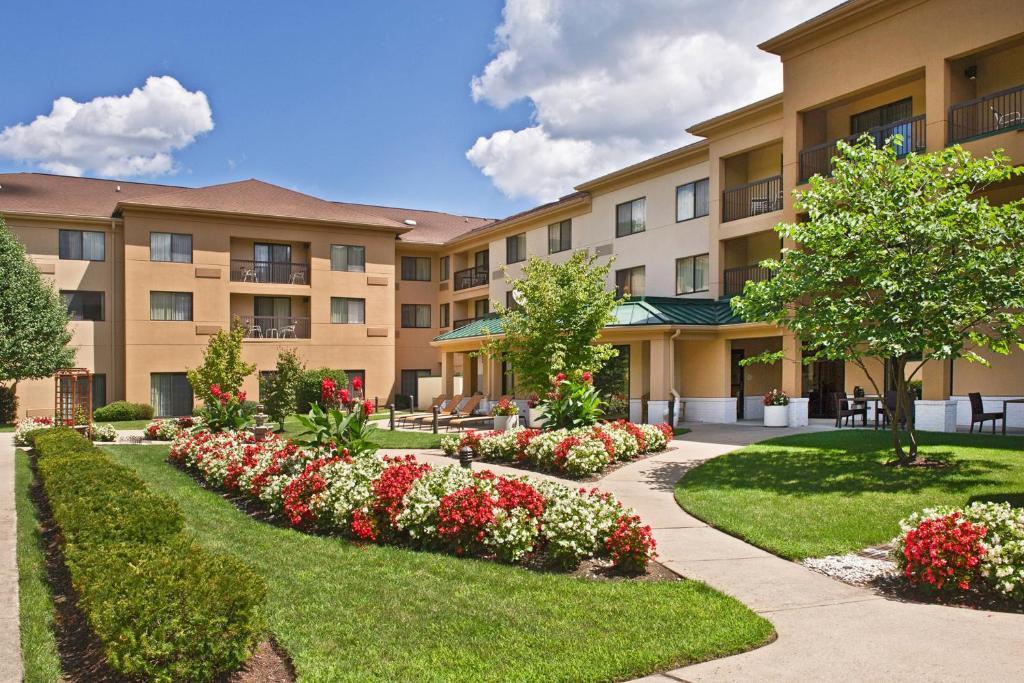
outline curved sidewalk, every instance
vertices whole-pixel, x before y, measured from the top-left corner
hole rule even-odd
[[[653,527],[661,562],[688,578],[699,579],[743,602],[773,623],[780,637],[772,644],[743,654],[686,667],[643,679],[650,682],[855,680],[996,681],[1024,679],[1024,615],[989,612],[887,600],[866,589],[850,586],[778,557],[714,529],[684,512],[674,500],[674,485],[693,465],[763,439],[808,430],[771,430],[750,426],[694,425],[693,432],[674,442],[675,450],[633,463],[609,474],[597,484],[636,510]]]

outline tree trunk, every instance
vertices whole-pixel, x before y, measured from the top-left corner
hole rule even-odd
[[[896,391],[896,416],[892,423],[894,433],[898,435],[901,418],[905,422],[908,434],[909,451],[905,453],[900,445],[897,449],[896,455],[901,465],[910,465],[917,459],[918,449],[916,435],[913,428],[913,419],[905,374],[906,360],[902,356],[894,362],[894,376]]]

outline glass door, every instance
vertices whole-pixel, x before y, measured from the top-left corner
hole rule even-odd
[[[257,282],[263,282],[285,284],[290,283],[291,267],[291,246],[286,244],[260,243],[254,243],[254,258],[257,275]]]
[[[264,337],[276,337],[282,329],[292,324],[291,299],[287,297],[254,297],[254,323],[261,328]]]

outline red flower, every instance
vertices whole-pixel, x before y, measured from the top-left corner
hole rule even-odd
[[[587,383],[591,383],[592,379],[592,373],[588,371],[582,373],[582,380]]]
[[[969,589],[972,581],[977,578],[979,563],[987,551],[981,541],[987,533],[987,528],[962,519],[959,511],[949,515],[923,521],[915,528],[907,532],[904,539],[905,576],[912,585],[924,585],[941,592],[952,592]]]
[[[441,497],[438,513],[437,531],[439,536],[447,541],[453,552],[458,555],[469,554],[477,554],[483,551],[488,526],[494,522],[493,512],[497,502],[486,493],[472,486],[469,486]]]
[[[362,380],[358,377],[354,377],[351,382],[352,389],[357,392],[361,391],[362,387]]]
[[[385,462],[390,463],[372,484],[374,499],[374,510],[389,526],[393,526],[398,516],[402,511],[404,498],[412,486],[414,482],[432,469],[430,465],[417,463],[415,456],[409,455],[404,458],[385,458]]]
[[[213,397],[218,398],[221,396],[221,389],[219,384],[213,384],[210,388],[210,392]]]
[[[543,514],[545,507],[545,499],[533,486],[520,480],[503,477],[497,478],[496,490],[498,497],[496,503],[497,507],[508,510],[518,507],[525,509],[533,518],[540,518]]]
[[[238,399],[241,403],[245,401],[247,396],[246,392],[239,390],[237,394]]]
[[[368,400],[364,400],[362,403],[363,415],[368,417],[368,416],[372,415],[374,411],[374,407],[372,402]]]
[[[640,573],[644,571],[649,561],[656,557],[656,543],[652,536],[651,527],[646,525],[642,525],[638,515],[621,515],[617,521],[616,529],[605,541],[605,546],[613,563],[620,569],[628,573]]]
[[[339,398],[341,404],[346,406],[350,403],[351,399],[350,392],[346,389],[342,388],[337,394]]]

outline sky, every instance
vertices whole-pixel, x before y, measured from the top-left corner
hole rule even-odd
[[[0,172],[35,171],[200,186],[254,177],[328,199],[445,211],[497,218],[564,195],[578,183],[692,141],[685,127],[781,90],[781,68],[776,57],[758,51],[755,44],[839,3],[835,0],[365,0],[281,3],[177,0],[173,3],[71,2],[56,0],[5,7],[5,38],[1,41]]]

